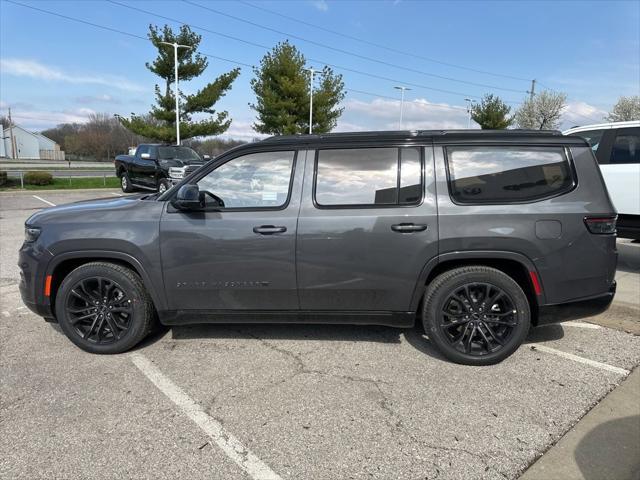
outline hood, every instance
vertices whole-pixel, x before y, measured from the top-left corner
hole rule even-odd
[[[76,202],[48,208],[38,211],[26,220],[26,225],[41,226],[47,223],[90,222],[126,221],[146,217],[147,221],[154,211],[161,211],[164,202],[157,202],[153,199],[147,199],[153,195],[145,194],[141,194],[123,197],[95,199]]]

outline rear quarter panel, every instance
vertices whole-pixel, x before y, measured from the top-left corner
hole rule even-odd
[[[536,268],[542,284],[544,295],[541,303],[561,303],[606,292],[615,274],[615,235],[590,235],[584,224],[584,215],[608,215],[614,211],[591,150],[585,146],[574,146],[570,147],[577,180],[575,188],[569,192],[559,196],[530,203],[502,205],[456,205],[450,198],[443,145],[435,145],[435,159],[439,221],[439,233],[440,255],[464,251],[507,251],[523,255],[532,261]]]

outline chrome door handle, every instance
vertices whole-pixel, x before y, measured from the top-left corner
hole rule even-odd
[[[261,226],[257,226],[253,228],[253,232],[257,234],[266,235],[271,235],[279,233],[283,233],[287,231],[287,228],[284,226],[263,225]]]
[[[391,226],[391,228],[394,232],[405,233],[420,232],[428,229],[428,225],[424,224],[401,223],[397,224]]]

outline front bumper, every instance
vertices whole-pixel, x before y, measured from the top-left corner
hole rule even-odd
[[[593,316],[601,313],[607,310],[611,304],[615,295],[616,289],[616,282],[614,281],[611,286],[609,291],[603,294],[560,304],[550,305],[542,305],[538,307],[537,321],[536,325],[544,325],[548,324],[568,321]]]
[[[19,289],[23,303],[33,312],[49,321],[55,322],[56,320],[51,307],[50,298],[44,295],[44,289],[46,273],[46,268],[52,256],[48,251],[40,247],[36,244],[28,244],[24,243],[19,252],[19,256],[18,265],[20,269],[20,278]]]

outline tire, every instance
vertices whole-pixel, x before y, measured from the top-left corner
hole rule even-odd
[[[158,192],[161,194],[165,192],[171,188],[172,186],[170,182],[166,179],[160,179],[158,183]]]
[[[134,191],[134,188],[129,177],[127,172],[126,171],[121,174],[120,180],[121,182],[121,187],[122,191],[126,193],[130,193]]]
[[[517,282],[500,270],[483,266],[469,266],[450,270],[436,277],[426,288],[423,304],[422,318],[425,331],[433,343],[446,358],[456,363],[468,365],[489,365],[498,363],[508,357],[522,344],[528,333],[530,326],[530,307],[527,297]]]
[[[63,281],[58,290],[55,301],[56,316],[61,329],[72,342],[82,349],[90,353],[107,354],[121,353],[132,348],[148,335],[155,322],[155,310],[151,300],[139,276],[131,270],[120,265],[106,262],[92,262],[81,266],[72,271]]]

